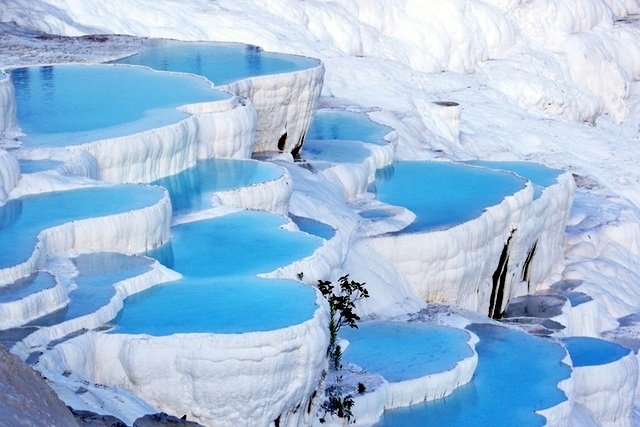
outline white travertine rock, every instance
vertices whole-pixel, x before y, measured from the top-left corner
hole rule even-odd
[[[315,405],[316,391],[321,383],[322,373],[327,369],[326,350],[328,344],[327,311],[318,293],[319,306],[311,319],[300,324],[277,330],[236,334],[178,334],[161,337],[143,335],[109,334],[90,332],[59,345],[40,358],[43,369],[68,369],[93,381],[124,387],[165,412],[182,415],[206,425],[227,426],[244,426],[269,425],[277,419],[282,427],[309,424],[316,411],[308,409]]]
[[[256,141],[254,148],[255,152],[273,151],[298,152],[302,146],[308,128],[315,110],[322,88],[324,73],[324,65],[318,60],[318,65],[312,68],[293,72],[249,78],[218,87],[242,97],[250,100],[257,113]]]

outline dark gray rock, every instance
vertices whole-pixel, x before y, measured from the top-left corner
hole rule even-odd
[[[40,375],[19,358],[9,353],[4,347],[0,346],[0,427],[74,427],[78,426],[72,414]]]
[[[134,423],[134,427],[203,427],[201,424],[172,416],[165,413],[158,413],[156,414],[149,414],[137,419]]]
[[[97,414],[93,412],[81,410],[76,410],[72,408],[69,408],[73,414],[77,422],[80,427],[129,427],[123,422],[114,416]]]

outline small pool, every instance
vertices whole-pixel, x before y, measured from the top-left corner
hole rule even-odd
[[[115,294],[115,289],[113,285],[123,280],[137,276],[151,270],[153,260],[138,256],[128,256],[120,253],[104,252],[98,252],[81,255],[72,260],[79,274],[74,279],[77,287],[70,292],[68,305],[61,309],[29,323],[29,326],[50,326],[93,313],[107,304]]]
[[[115,321],[116,333],[147,334],[160,336],[178,333],[238,333],[277,329],[304,322],[313,316],[316,309],[316,293],[314,288],[295,281],[260,279],[255,274],[268,272],[310,255],[322,244],[322,240],[304,233],[287,231],[281,228],[287,222],[284,217],[264,212],[243,211],[216,218],[177,225],[172,228],[172,241],[164,248],[149,255],[158,257],[159,261],[183,275],[183,279],[149,289],[125,300],[124,308]]]
[[[211,207],[213,194],[218,191],[229,190],[277,179],[283,175],[283,170],[277,166],[268,163],[249,160],[219,159],[210,159],[200,161],[193,167],[175,175],[163,178],[152,183],[165,187],[168,191],[171,198],[174,214],[188,211],[199,210]]]
[[[17,281],[10,285],[0,287],[0,303],[6,303],[16,301],[41,291],[54,287],[56,283],[55,278],[48,273],[40,271],[32,275]]]
[[[479,360],[475,375],[471,382],[457,389],[453,394],[441,399],[397,409],[385,411],[378,426],[391,426],[396,427],[423,426],[474,427],[479,426],[514,427],[536,427],[545,425],[545,418],[534,411],[549,408],[567,400],[566,396],[557,386],[559,382],[570,377],[571,369],[562,362],[566,354],[562,346],[551,341],[533,336],[523,332],[486,324],[474,324],[467,328],[480,337],[480,341],[475,345]]]
[[[328,225],[319,221],[309,218],[290,215],[290,217],[300,230],[309,234],[319,237],[323,239],[328,240],[332,239],[335,235],[335,229]]]
[[[19,138],[27,148],[40,147],[56,147],[80,144],[101,139],[117,137],[171,124],[188,116],[176,108],[182,105],[230,98],[229,94],[215,91],[206,80],[193,76],[159,73],[145,68],[108,65],[57,65],[11,69],[10,74],[16,90],[18,124],[26,136]]]
[[[512,172],[532,182],[534,186],[535,198],[539,197],[543,189],[557,183],[557,179],[564,171],[557,169],[553,169],[541,164],[533,162],[517,161],[488,161],[477,160],[473,161],[468,161],[463,163]]]
[[[374,122],[365,114],[339,110],[318,110],[314,116],[306,138],[307,141],[316,140],[353,140],[382,145],[386,144],[384,137],[394,129],[384,125]],[[305,151],[308,148],[305,142]]]
[[[573,291],[567,291],[562,294],[569,300],[572,307],[575,307],[582,304],[589,302],[593,300],[593,298],[586,294],[581,292]]]
[[[272,330],[282,328],[301,323],[312,318],[316,309],[314,288],[295,281],[279,280],[267,280],[254,277],[240,278],[190,278],[158,286],[127,298],[124,308],[115,321],[115,333],[140,334],[147,334],[155,336],[164,336],[179,333],[216,333],[225,334]]]
[[[112,215],[151,206],[159,202],[164,195],[163,190],[158,187],[131,185],[117,185],[86,188],[58,192],[44,193],[11,200],[0,208],[0,268],[10,267],[26,261],[31,255],[36,245],[38,233],[44,229],[77,220]]]
[[[288,231],[281,228],[287,222],[284,217],[264,212],[250,211],[242,211],[212,219],[180,224],[171,228],[172,234],[170,243],[162,252],[160,262],[186,276],[195,277],[251,276],[261,273],[266,273],[310,255],[324,242],[319,238],[302,233]]]
[[[605,340],[588,337],[569,337],[562,340],[572,360],[575,367],[582,367],[587,366],[602,365],[617,361],[629,354],[631,350],[622,346]]]
[[[322,140],[307,140],[304,145],[303,151],[301,157],[306,160],[315,161],[323,161],[333,163],[353,163],[362,164],[372,153],[361,144],[353,143],[345,143],[344,141]]]
[[[25,173],[25,174],[41,172],[58,168],[64,164],[62,161],[48,160],[27,160],[22,159],[18,160],[21,173]]]
[[[183,72],[201,75],[218,85],[222,85],[251,77],[292,72],[316,67],[320,64],[320,60],[299,56],[267,52],[256,46],[233,43],[199,42],[183,42],[172,40],[156,40],[147,41],[143,49],[137,54],[113,62],[124,64],[143,65],[158,70]]]
[[[453,369],[458,362],[472,356],[473,352],[468,343],[470,336],[466,331],[447,327],[421,323],[391,322],[370,322],[360,324],[357,329],[344,328],[341,332],[341,336],[349,341],[349,345],[344,352],[342,360],[354,363],[366,370],[380,375],[390,382],[399,382]]]
[[[526,181],[512,174],[454,163],[421,161],[401,161],[378,171],[373,189],[380,201],[393,205],[405,207],[416,214],[416,220],[401,232],[416,232],[448,228],[476,218],[487,208],[499,204],[504,198],[525,188]]]

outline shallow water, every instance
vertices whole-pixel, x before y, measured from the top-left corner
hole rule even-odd
[[[391,132],[391,128],[373,121],[365,114],[338,110],[319,110],[314,116],[311,125],[307,134],[307,140],[354,140],[376,144],[387,144],[383,137]]]
[[[534,186],[534,195],[536,198],[540,196],[544,188],[548,187],[557,183],[557,179],[564,171],[547,167],[545,165],[533,162],[515,161],[487,161],[478,160],[474,161],[468,161],[463,163],[500,170],[509,171],[514,173],[532,182]]]
[[[447,228],[477,218],[486,208],[498,204],[507,196],[514,194],[525,187],[525,181],[513,174],[473,167],[462,164],[443,162],[415,161],[402,161],[377,171],[374,189],[379,200],[392,205],[403,206],[416,214],[416,220],[401,232],[417,232]]]
[[[158,202],[163,196],[163,192],[160,188],[134,185],[117,185],[111,186],[85,188],[73,190],[40,194],[11,200],[5,205],[0,208],[0,268],[12,266],[25,261],[30,257],[35,247],[38,233],[44,229],[76,220],[117,214],[150,206]]]
[[[164,336],[179,333],[240,333],[278,329],[301,323],[311,318],[315,311],[315,290],[311,287],[294,281],[280,280],[267,280],[254,277],[232,278],[190,278],[154,287],[126,299],[124,308],[114,322],[116,326],[115,333],[146,334],[157,336]]]
[[[21,173],[33,173],[45,171],[54,169],[63,165],[63,162],[59,161],[51,160],[19,160],[19,165]]]
[[[291,219],[298,227],[302,231],[314,235],[323,239],[328,240],[332,239],[335,235],[335,229],[328,225],[319,221],[309,218],[303,217],[299,217],[294,215],[290,215]]]
[[[343,359],[384,377],[387,381],[394,382],[407,380],[449,370],[455,367],[456,363],[474,354],[468,344],[469,334],[463,330],[423,323],[389,322],[368,322],[359,324],[358,329],[344,328],[339,335],[350,342],[344,353]]]
[[[575,367],[581,367],[607,364],[618,360],[630,353],[629,349],[620,345],[605,340],[588,337],[569,337],[562,340],[567,349]]]
[[[177,174],[158,180],[153,183],[164,187],[168,190],[172,203],[174,214],[183,212],[203,209],[211,207],[213,194],[218,191],[229,190],[252,185],[276,179],[283,175],[283,170],[275,165],[267,163],[247,160],[221,159],[200,160],[195,166]]]
[[[287,222],[284,217],[264,212],[243,211],[212,219],[176,225],[172,229],[171,244],[149,254],[184,276],[181,280],[154,287],[127,299],[123,309],[115,321],[117,333],[161,335],[202,332],[219,333],[238,333],[277,329],[300,323],[311,318],[316,310],[316,293],[314,288],[295,281],[260,279],[255,274],[269,272],[312,254],[322,243],[321,239],[304,233],[287,231],[280,228]]]
[[[473,324],[467,328],[480,337],[480,342],[475,346],[479,357],[478,366],[474,377],[471,382],[455,391],[449,396],[438,400],[387,411],[378,426],[408,427],[423,426],[472,427],[480,426],[513,427],[536,427],[545,425],[545,418],[535,412],[558,404],[568,399],[556,384],[570,376],[571,369],[561,362],[566,354],[562,346],[551,341],[533,336],[523,332],[486,324]]]
[[[301,157],[306,160],[314,161],[322,161],[334,163],[351,163],[362,164],[372,153],[360,144],[351,142],[327,140],[306,140]]]
[[[319,60],[298,56],[266,52],[256,46],[233,43],[199,42],[183,42],[168,40],[149,40],[138,54],[115,61],[115,63],[139,65],[144,65],[157,70],[168,71],[175,71],[202,75],[219,86],[250,77],[286,73],[311,68],[319,65]]]
[[[5,303],[19,300],[31,294],[39,292],[46,289],[54,287],[56,283],[54,277],[48,273],[41,271],[17,281],[10,285],[0,287],[0,303]]]
[[[20,138],[26,147],[55,147],[81,144],[92,141],[126,135],[174,123],[186,117],[186,113],[180,112],[176,108],[185,104],[226,99],[231,95],[213,90],[210,84],[203,79],[191,76],[155,72],[146,68],[106,65],[57,65],[11,69],[10,74],[16,90],[18,124],[26,136]]]

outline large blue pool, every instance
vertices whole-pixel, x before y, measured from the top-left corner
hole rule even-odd
[[[250,77],[292,72],[315,67],[321,63],[316,59],[298,56],[266,52],[256,46],[233,43],[198,42],[183,42],[171,40],[149,40],[141,51],[134,55],[114,62],[125,64],[144,65],[158,70],[183,72],[201,75],[218,85],[222,85]]]
[[[153,183],[167,188],[171,197],[174,213],[204,209],[210,207],[213,194],[218,191],[234,189],[276,179],[283,175],[283,170],[277,166],[268,163],[249,160],[216,159],[201,160],[193,167],[175,175],[164,178]]]
[[[447,397],[434,401],[392,410],[385,412],[379,426],[407,427],[424,426],[469,427],[485,426],[506,427],[536,427],[545,425],[545,418],[534,412],[554,406],[566,400],[566,396],[558,387],[559,382],[570,377],[570,368],[562,362],[566,354],[563,348],[559,344],[518,331],[487,324],[481,325],[475,324],[468,327],[481,339],[476,347],[479,359],[477,370],[471,382],[463,386]]]
[[[38,233],[44,229],[72,221],[121,213],[150,206],[157,203],[164,196],[163,189],[156,187],[129,185],[118,185],[114,186],[94,187],[59,192],[45,193],[12,200],[0,208],[0,269],[16,265],[27,260],[31,255],[35,247]]]
[[[443,162],[415,161],[402,161],[377,171],[374,189],[379,200],[386,203],[405,207],[416,214],[416,220],[401,232],[417,232],[447,228],[476,218],[487,208],[500,203],[504,198],[517,192],[525,187],[526,181],[510,173],[474,167],[462,164]]]
[[[399,382],[453,369],[459,361],[472,356],[473,352],[468,343],[470,336],[463,330],[423,323],[389,322],[371,322],[359,324],[358,329],[344,329],[340,335],[350,342],[344,353],[343,359],[382,376],[389,382]]]
[[[101,139],[126,135],[176,122],[188,115],[175,109],[186,104],[224,99],[231,95],[215,91],[207,81],[199,77],[155,72],[146,68],[108,65],[56,65],[11,69],[10,74],[16,90],[18,124],[26,136],[20,138],[26,147],[49,147],[75,145]]]
[[[160,261],[183,275],[184,279],[152,288],[127,299],[124,307],[115,322],[116,332],[162,336],[178,333],[210,332],[215,333],[238,333],[269,330],[290,326],[311,319],[316,309],[316,294],[314,288],[295,281],[259,279],[255,274],[268,272],[312,254],[322,243],[321,239],[302,233],[283,230],[285,218],[271,213],[244,211],[221,217],[177,225],[172,228],[172,239],[169,247],[155,253]]]
[[[534,186],[535,198],[539,197],[543,189],[557,183],[557,179],[563,172],[562,170],[550,168],[542,164],[533,162],[517,161],[490,161],[476,160],[464,162],[468,164],[485,167],[499,170],[510,171],[532,182]]]
[[[386,126],[370,120],[366,114],[339,110],[319,110],[314,116],[306,138],[308,140],[354,140],[376,144],[386,144],[384,137],[393,130]]]

